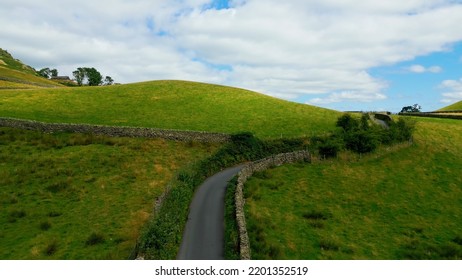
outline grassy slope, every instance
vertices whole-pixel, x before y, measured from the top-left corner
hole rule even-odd
[[[289,137],[309,135],[333,128],[338,112],[281,100],[245,90],[228,87],[200,83],[179,81],[158,81],[106,87],[94,87],[24,90],[5,90],[0,96],[0,116],[28,119],[50,122],[62,122],[133,126],[232,133],[242,131],[252,131],[258,136],[268,138]]]
[[[147,140],[141,139],[98,137],[87,135],[61,133],[52,135],[6,128],[0,128],[0,203],[2,207],[0,214],[0,259],[126,259],[135,245],[140,230],[147,220],[153,208],[153,202],[161,194],[178,169],[211,153],[216,147],[212,145],[186,144],[160,140]],[[88,242],[93,233],[97,234]]]
[[[437,111],[452,111],[461,110],[462,112],[462,101],[460,101],[458,102],[443,108],[442,108]]]
[[[283,166],[258,175],[249,181],[247,187],[246,213],[254,258],[321,259],[462,259],[462,208],[462,178],[459,173],[462,168],[462,122],[455,120],[425,119],[418,119],[415,143],[411,146],[367,156],[360,161],[340,160],[304,166],[300,165]]]
[[[20,61],[15,59],[7,52],[1,49],[0,50],[0,89],[7,89],[11,88],[18,89],[30,88],[47,87],[62,87],[62,85],[44,78],[37,76],[34,69],[24,64]]]

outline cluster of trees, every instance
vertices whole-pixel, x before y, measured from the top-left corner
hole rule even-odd
[[[114,84],[114,80],[109,76],[105,76],[104,80],[103,77],[99,71],[92,67],[79,67],[72,73],[76,83],[80,86],[86,85],[91,86],[110,85]],[[40,76],[48,79],[57,78],[58,76],[58,70],[56,69],[44,68],[36,72]]]
[[[38,71],[37,72],[39,76],[43,77],[48,79],[53,78],[58,76],[58,70],[56,69],[44,68]]]
[[[84,67],[80,67],[72,73],[75,79],[75,80],[79,86],[86,85],[90,86],[111,85],[115,82],[114,81],[110,76],[106,76],[103,81],[103,77],[99,71],[92,67],[93,68]]]
[[[407,106],[403,107],[400,113],[414,113],[421,112],[421,108],[422,109],[420,105],[416,104],[415,104],[411,106]]]
[[[403,118],[398,119],[398,121],[388,121],[386,127],[373,123],[368,114],[364,114],[359,119],[349,114],[345,114],[338,118],[336,125],[341,130],[326,136],[312,138],[312,143],[316,146],[321,156],[328,157],[333,157],[337,156],[338,152],[344,149],[350,150],[357,153],[368,153],[374,151],[380,144],[387,145],[411,140],[414,128],[414,124],[410,121]]]

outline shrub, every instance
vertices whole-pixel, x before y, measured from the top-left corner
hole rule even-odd
[[[359,121],[349,114],[345,114],[338,118],[338,119],[335,126],[340,127],[345,131],[352,131],[358,129],[359,125]]]
[[[334,251],[339,251],[341,247],[336,241],[329,239],[322,239],[319,244],[321,249],[321,250]]]
[[[104,236],[100,233],[97,233],[93,232],[87,239],[85,243],[87,246],[91,246],[99,244],[104,242],[105,240]]]
[[[26,212],[23,210],[14,210],[10,212],[8,218],[8,222],[13,223],[15,223],[17,220],[18,219],[22,218],[26,216]]]
[[[379,142],[375,134],[373,133],[362,130],[358,131],[350,132],[345,134],[345,146],[349,149],[355,152],[360,153],[368,153],[373,151],[378,147]]]
[[[46,231],[51,228],[51,223],[47,221],[43,222],[41,222],[39,226],[40,229],[44,231]]]
[[[48,214],[49,217],[58,217],[62,215],[62,213],[60,212],[54,211],[50,211]]]
[[[330,215],[324,213],[319,211],[313,210],[314,211],[310,211],[304,214],[303,215],[304,218],[310,220],[326,220],[331,217],[330,216]]]
[[[337,157],[338,153],[342,150],[343,146],[343,142],[342,141],[339,137],[333,136],[322,140],[318,147],[319,154],[323,157],[327,158],[336,157]]]
[[[47,256],[51,256],[54,255],[58,248],[58,244],[56,240],[52,240],[45,248],[43,253]]]

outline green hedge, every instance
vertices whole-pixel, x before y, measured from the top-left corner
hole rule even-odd
[[[400,118],[396,121],[391,121],[387,122],[387,127],[383,127],[371,121],[366,113],[360,119],[356,118],[349,114],[345,114],[338,118],[337,125],[340,130],[324,136],[316,136],[311,138],[311,144],[312,150],[317,151],[320,156],[325,158],[332,157],[336,157],[339,152],[344,149],[350,150],[357,153],[366,153],[373,152],[380,144],[389,145],[411,140],[415,125],[411,120]]]

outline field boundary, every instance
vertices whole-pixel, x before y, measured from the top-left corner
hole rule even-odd
[[[404,116],[421,117],[439,118],[454,119],[462,120],[462,115],[452,115],[449,113],[461,113],[462,111],[458,110],[456,111],[445,111],[425,112],[405,113],[399,113],[398,115]]]
[[[47,133],[62,132],[82,133],[87,134],[103,135],[113,137],[151,138],[157,138],[176,141],[185,142],[218,143],[228,142],[230,139],[230,135],[222,133],[218,133],[195,131],[169,130],[164,129],[140,127],[114,126],[95,125],[87,124],[57,123],[47,123],[36,121],[11,118],[0,117],[0,126],[14,128],[39,131]]]
[[[244,208],[245,201],[243,193],[244,185],[248,179],[256,172],[263,171],[275,166],[302,161],[307,162],[311,162],[311,154],[306,150],[275,155],[256,161],[247,164],[238,174],[238,178],[235,195],[236,218],[238,227],[239,239],[240,255],[242,260],[250,260],[251,256],[250,249],[250,243],[247,231]]]

